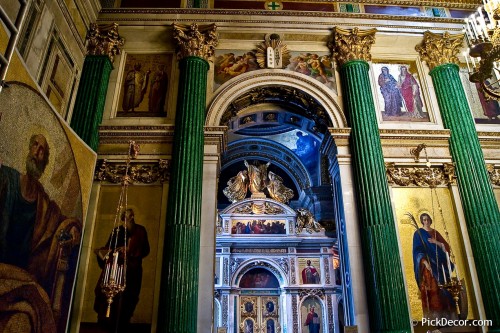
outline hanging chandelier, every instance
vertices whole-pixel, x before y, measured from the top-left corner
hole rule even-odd
[[[122,178],[121,190],[114,219],[113,227],[109,241],[109,244],[104,257],[105,262],[103,279],[101,283],[101,289],[107,300],[108,306],[107,305],[106,317],[110,317],[111,306],[114,297],[125,290],[126,286],[127,256],[127,225],[128,187],[131,183],[131,179],[129,173],[131,159],[135,159],[139,151],[139,145],[130,140],[129,145],[128,155],[126,163],[125,172]]]
[[[464,52],[464,56],[466,60],[469,73],[469,80],[480,85],[487,99],[491,99],[500,100],[500,13],[500,0],[483,0],[484,6],[479,7],[477,11],[465,19],[465,33],[468,46],[468,52]]]

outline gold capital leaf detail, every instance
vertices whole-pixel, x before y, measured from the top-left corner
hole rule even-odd
[[[350,30],[343,29],[335,26],[333,36],[333,40],[328,43],[328,45],[338,62],[341,66],[349,61],[358,60],[371,61],[371,47],[375,40],[376,29],[364,30],[360,30],[357,28]]]
[[[191,56],[200,57],[208,61],[212,60],[215,50],[216,45],[218,44],[217,27],[215,24],[199,27],[196,23],[191,24],[190,26],[177,24],[173,23],[174,33],[174,38],[177,42],[177,56],[179,60]]]
[[[427,30],[424,34],[424,38],[423,42],[415,47],[416,50],[420,55],[423,61],[426,61],[430,70],[440,65],[451,63],[458,64],[459,62],[457,55],[463,43],[464,34],[450,35],[447,31],[442,35],[433,33]]]
[[[118,23],[113,23],[109,25],[102,25],[100,26],[95,23],[91,23],[89,29],[87,33],[86,39],[87,55],[107,55],[110,59],[112,63],[116,55],[120,54],[121,50],[120,48],[124,45],[124,39],[118,35]]]

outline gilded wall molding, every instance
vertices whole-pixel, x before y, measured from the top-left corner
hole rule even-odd
[[[427,62],[428,67],[431,70],[440,65],[451,63],[459,65],[459,61],[457,55],[463,43],[464,38],[464,34],[459,34],[451,35],[447,32],[441,35],[426,31],[424,34],[424,38],[423,42],[415,47],[415,49],[419,54],[423,61]]]
[[[99,25],[96,23],[91,23],[86,36],[86,43],[87,55],[105,55],[109,57],[112,64],[115,56],[120,54],[125,41],[118,33],[118,23],[113,23],[109,25]]]
[[[356,27],[351,30],[346,30],[335,26],[333,34],[333,41],[329,41],[328,44],[329,49],[331,49],[333,54],[340,66],[352,60],[363,60],[368,62],[371,61],[371,47],[375,40],[376,29],[362,30]]]
[[[500,187],[500,167],[499,165],[495,166],[494,164],[486,164],[487,169],[489,176],[490,182],[491,182],[493,186]]]
[[[277,17],[281,16],[318,17],[324,17],[328,18],[332,17],[351,18],[365,18],[381,20],[391,19],[404,21],[408,21],[408,16],[396,15],[367,14],[363,13],[318,12],[313,12],[309,11],[303,12],[281,11],[256,10],[224,9],[219,10],[209,9],[156,9],[152,8],[146,9],[126,8],[103,8],[100,13],[112,15],[121,14],[133,14],[130,16],[136,16],[137,14],[152,15],[203,15],[204,17],[214,15],[243,16],[248,17],[257,15],[262,16],[270,16]],[[416,17],[412,16],[410,21],[429,21],[453,23],[463,22],[463,19],[457,18],[452,18]],[[415,3],[415,6],[435,6],[435,2],[429,1],[427,4],[418,2],[408,2],[409,5]],[[462,8],[474,10],[478,8],[479,3],[462,7]],[[135,21],[144,21],[144,18],[134,18],[120,18],[120,21],[124,20]],[[201,19],[190,19],[191,22],[207,22],[207,19],[199,18]],[[161,18],[152,18],[149,20],[160,21],[165,21]],[[389,2],[378,1],[379,4],[389,5]],[[244,22],[256,22],[253,18]],[[225,22],[230,20],[215,20],[218,22]],[[264,23],[269,23],[269,21],[261,21]],[[356,3],[361,3],[364,1],[360,1]],[[457,6],[452,8],[461,8]],[[100,14],[101,20],[104,20]],[[289,21],[287,23],[296,23]]]
[[[170,173],[170,164],[169,160],[160,159],[156,162],[147,162],[135,161],[131,162],[128,172],[129,180],[131,184],[155,184],[153,183],[162,184],[169,181]],[[121,161],[119,162],[111,162],[104,159],[99,159],[96,165],[96,169],[94,175],[94,180],[104,182],[115,184],[122,183],[126,168],[126,163]]]
[[[386,173],[389,185],[396,186],[436,187],[441,186],[456,185],[456,181],[455,168],[453,163],[442,163],[444,164],[429,167],[426,165],[397,165],[393,162],[385,163],[386,167]]]
[[[214,23],[206,26],[200,26],[196,23],[192,23],[190,26],[173,23],[174,34],[174,38],[177,42],[177,57],[179,60],[191,56],[202,58],[212,62],[215,50],[215,46],[218,44],[217,27]]]

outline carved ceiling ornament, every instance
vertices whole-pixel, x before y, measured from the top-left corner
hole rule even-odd
[[[121,53],[121,47],[124,45],[125,39],[119,36],[117,23],[113,23],[109,25],[102,25],[100,26],[96,23],[91,23],[86,36],[86,41],[87,55],[107,55],[113,64],[115,56]]]
[[[208,61],[212,61],[216,47],[218,43],[217,26],[214,24],[199,27],[196,23],[192,23],[190,26],[173,23],[174,34],[174,38],[177,42],[177,57],[179,60],[190,56],[200,57]]]
[[[458,53],[463,44],[464,34],[450,35],[447,31],[442,35],[433,33],[427,30],[424,34],[424,38],[423,42],[415,47],[416,50],[420,55],[423,61],[426,61],[429,68],[431,70],[440,65],[450,63],[459,64],[459,60],[457,56]]]
[[[375,40],[376,29],[360,30],[357,27],[351,30],[346,30],[335,26],[333,36],[333,41],[329,41],[328,45],[339,64],[341,66],[350,61],[357,60],[371,61],[371,47]]]
[[[258,63],[261,68],[276,68],[280,69],[288,66],[290,61],[291,55],[286,44],[284,44],[281,35],[275,33],[265,35],[265,42],[263,42],[257,46],[256,54],[256,58]]]
[[[454,163],[443,163],[443,165],[433,167],[423,166],[396,166],[394,162],[386,163],[387,176],[389,184],[393,185],[404,186],[433,187],[452,185],[456,184],[456,177]]]
[[[130,183],[140,183],[149,184],[158,182],[161,183],[168,182],[170,175],[170,168],[169,161],[160,159],[157,163],[151,162],[141,162],[131,163],[128,174]],[[126,166],[125,162],[110,162],[105,159],[97,161],[97,165],[94,177],[94,180],[107,182],[116,184],[121,183],[125,174]]]

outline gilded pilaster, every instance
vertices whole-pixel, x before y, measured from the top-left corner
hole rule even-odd
[[[75,131],[93,150],[97,150],[99,142],[98,132],[98,128],[102,120],[106,95],[109,82],[110,73],[113,68],[112,64],[115,56],[120,53],[120,49],[124,43],[124,39],[119,36],[117,23],[106,26],[99,26],[94,23],[91,25],[86,37],[87,49],[87,55],[85,59],[77,95],[71,120],[71,126]]]
[[[395,226],[386,174],[382,149],[368,72],[369,68],[367,61],[371,60],[370,49],[375,40],[376,29],[361,31],[356,28],[351,31],[335,28],[333,41],[330,45],[335,56],[340,65],[344,102],[351,128],[350,143],[355,179],[363,252],[363,259],[369,306],[370,322],[370,332],[410,332],[410,322]]]
[[[489,332],[500,332],[500,241],[500,213],[494,196],[474,122],[459,75],[456,55],[462,43],[463,35],[450,35],[446,32],[443,36],[426,31],[424,35],[424,42],[416,48],[423,60],[428,63],[443,121],[445,127],[451,130],[450,143],[450,152],[455,163],[458,184],[473,253],[487,319],[493,320],[493,327],[489,327]]]
[[[174,38],[178,44],[177,52],[180,70],[174,138],[171,175],[170,179],[166,223],[165,246],[164,244],[158,323],[158,332],[188,333],[197,332],[198,293],[200,246],[200,236],[203,172],[204,127],[208,64],[207,60],[212,58],[217,41],[216,26],[212,25],[203,27],[193,24],[189,26],[174,24]]]

